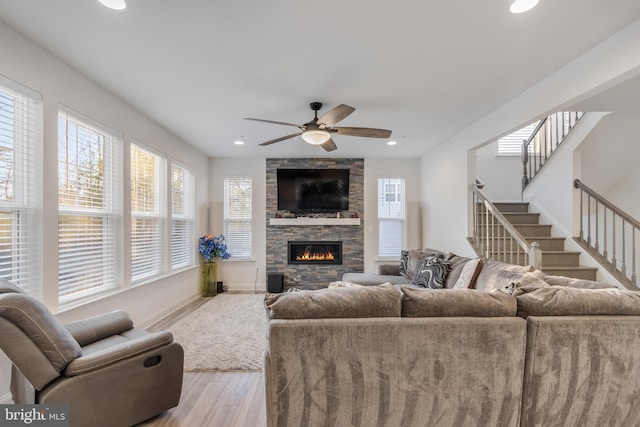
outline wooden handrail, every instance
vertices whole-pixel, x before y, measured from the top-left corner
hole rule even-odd
[[[519,232],[493,204],[484,195],[477,184],[473,184],[471,188],[473,196],[474,237],[478,243],[482,244],[482,251],[487,258],[491,258],[493,254],[502,261],[511,262],[519,263],[519,247],[526,256],[526,262],[537,269],[542,269],[542,259],[540,247],[537,242],[528,243],[526,239]],[[506,249],[507,237],[508,233],[509,244],[515,242],[517,246],[515,255],[513,247],[510,247],[508,254]],[[503,233],[501,237],[499,231],[496,232],[494,225],[494,218],[503,229]],[[479,218],[485,218],[482,222],[484,226],[484,230],[480,230]],[[484,207],[484,211],[480,213],[476,209],[480,204]],[[489,215],[491,215],[491,230],[489,227]],[[500,248],[500,240],[503,244]]]
[[[573,239],[595,258],[604,267],[627,287],[634,290],[638,290],[637,271],[640,267],[640,261],[637,256],[636,235],[640,235],[640,222],[619,208],[576,178],[573,183],[574,188],[580,190],[579,209],[580,207],[579,236]],[[584,198],[582,194],[586,194],[586,210]],[[592,198],[595,204],[592,209]]]

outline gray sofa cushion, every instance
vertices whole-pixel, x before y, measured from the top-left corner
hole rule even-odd
[[[533,316],[568,316],[591,315],[640,315],[640,292],[628,291],[620,289],[584,289],[559,286],[550,286],[542,288],[517,296],[518,316],[522,317]]]
[[[499,292],[488,293],[471,289],[450,290],[446,289],[418,289],[406,287],[402,287],[403,296],[402,303],[402,317],[462,317],[466,316],[481,317],[514,317],[516,313],[516,299],[509,295]]]
[[[265,306],[271,319],[335,318],[386,317],[399,317],[401,313],[401,300],[402,294],[391,283],[378,286],[337,288],[279,294],[268,294],[265,298]]]
[[[452,289],[460,276],[464,267],[471,258],[455,255],[457,254],[449,253],[446,258],[448,260],[451,262],[451,269],[447,276],[444,287],[448,289]]]

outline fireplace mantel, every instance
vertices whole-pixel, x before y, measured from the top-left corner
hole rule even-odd
[[[360,225],[361,218],[321,218],[300,217],[296,218],[273,218],[269,219],[269,224],[273,226],[298,226],[321,225],[340,225],[347,226]]]

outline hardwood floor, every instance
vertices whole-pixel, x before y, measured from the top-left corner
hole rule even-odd
[[[259,371],[235,371],[233,372],[184,372],[182,396],[178,406],[140,425],[145,426],[170,427],[203,427],[207,426],[216,427],[266,427],[266,407],[265,403],[263,374]]]
[[[150,420],[140,424],[140,426],[175,427],[266,427],[266,410],[263,375],[262,371],[238,371],[228,372],[215,371],[211,372],[184,372],[182,394],[179,405]],[[171,329],[171,325],[188,313],[209,300],[208,298],[198,298],[160,321],[147,328],[152,331]]]

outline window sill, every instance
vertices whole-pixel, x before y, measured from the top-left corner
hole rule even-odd
[[[75,300],[69,302],[59,306],[59,307],[55,314],[61,314],[98,301],[129,291],[132,289],[150,285],[160,280],[194,269],[199,268],[199,264],[194,264],[194,265],[177,269],[167,273],[142,280],[140,282],[136,282],[127,287],[120,287],[112,290],[108,290]]]

